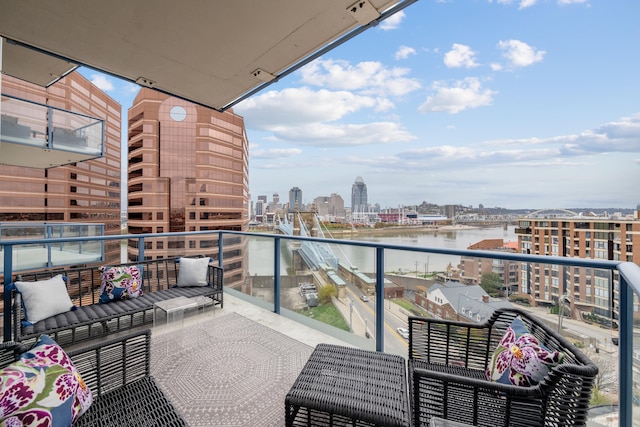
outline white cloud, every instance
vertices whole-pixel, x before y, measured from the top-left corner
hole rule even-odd
[[[395,59],[398,60],[403,59],[407,59],[410,55],[414,55],[416,54],[416,50],[414,48],[406,46],[400,46],[398,50],[396,51],[395,55]]]
[[[537,50],[533,47],[519,40],[508,40],[506,41],[500,41],[497,46],[500,49],[504,51],[503,56],[515,67],[523,67],[531,65],[542,60],[546,52],[541,50]]]
[[[362,96],[346,91],[331,91],[325,90],[313,91],[306,87],[269,92],[247,99],[236,106],[234,110],[245,118],[245,125],[249,128],[269,132],[275,141],[284,141],[297,145],[338,146],[376,144],[408,141],[416,138],[395,121],[374,121],[362,124],[338,123],[349,115],[364,109],[385,110],[393,106],[387,99]]]
[[[397,29],[405,17],[404,11],[399,11],[388,18],[382,21],[379,27],[383,30],[387,31]]]
[[[349,62],[344,60],[316,60],[301,70],[302,82],[306,84],[310,84],[331,89],[354,91],[364,95],[401,97],[422,87],[418,80],[407,77],[410,72],[409,68],[392,67],[390,68],[377,61],[366,61],[353,65]]]
[[[590,165],[600,162],[593,157],[600,159],[615,153],[640,153],[640,113],[576,134],[562,135],[553,137],[489,141],[471,146],[459,146],[441,145],[409,150],[397,154],[398,164],[408,168],[424,169],[426,167],[434,169],[443,169],[455,166],[458,171],[471,167],[489,167],[505,165],[523,167],[547,167],[551,165],[580,166]]]
[[[539,0],[520,0],[518,8],[523,9],[533,6],[539,3]],[[583,4],[588,4],[588,0],[557,0],[558,5]],[[515,2],[512,0],[495,0],[497,4],[509,5]],[[494,0],[487,0],[489,3],[493,3]]]
[[[256,147],[250,147],[250,157],[253,159],[274,159],[289,158],[297,156],[302,153],[302,149],[291,147],[293,148],[271,149],[263,149]]]
[[[126,83],[123,87],[123,92],[130,95],[135,94],[139,91],[140,87],[140,86],[134,83]]]
[[[271,130],[280,126],[296,126],[307,123],[332,122],[340,119],[363,108],[374,108],[378,103],[374,97],[360,96],[347,91],[332,91],[324,90],[314,91],[306,87],[290,88],[279,91],[270,91],[243,101],[233,109],[244,117],[246,125],[255,129]]]
[[[444,62],[447,67],[452,68],[458,68],[462,67],[467,68],[473,68],[479,65],[475,61],[475,52],[472,51],[469,46],[464,45],[460,44],[454,43],[451,50],[444,55]]]
[[[105,75],[101,74],[93,74],[90,78],[91,82],[101,90],[107,92],[114,90],[114,85],[111,80],[108,79]]]
[[[445,111],[451,114],[456,114],[467,109],[491,105],[496,92],[488,89],[483,89],[480,80],[476,78],[467,78],[457,82],[452,86],[447,86],[444,81],[435,82],[432,87],[436,91],[435,95],[429,96],[425,102],[419,107],[419,111],[424,113]]]
[[[491,63],[490,66],[493,71],[499,71],[503,69],[503,66],[501,64],[497,63]]]
[[[280,127],[274,129],[274,133],[279,140],[283,140],[297,145],[330,147],[343,146],[358,146],[374,144],[384,144],[410,141],[416,138],[396,122],[372,122],[363,124],[344,124],[312,123],[300,126]]]
[[[524,9],[533,6],[537,3],[537,0],[521,0],[519,5],[519,9]]]

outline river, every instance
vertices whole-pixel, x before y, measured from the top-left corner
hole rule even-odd
[[[460,249],[465,249],[469,246],[485,239],[502,239],[506,241],[518,241],[514,226],[509,226],[506,230],[502,227],[488,228],[468,228],[412,231],[406,230],[395,232],[388,231],[380,232],[370,231],[344,236],[335,235],[337,240],[353,240],[371,242],[381,242],[386,244],[437,248]],[[422,274],[438,271],[446,271],[448,265],[457,266],[461,257],[433,254],[424,254],[402,251],[385,250],[385,271],[405,273],[415,272]],[[375,254],[373,249],[346,245],[332,245],[333,251],[344,264],[354,267],[365,273],[375,272]],[[252,239],[249,245],[250,254],[249,265],[249,271],[251,275],[268,275],[273,274],[272,260],[273,244],[271,239]],[[286,274],[289,263],[288,257],[282,256],[281,273]]]

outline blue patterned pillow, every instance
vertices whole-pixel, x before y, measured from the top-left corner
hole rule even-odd
[[[99,303],[106,303],[117,300],[135,298],[143,295],[143,288],[141,278],[140,269],[136,266],[103,267],[100,268],[101,272],[101,294],[99,299]]]
[[[538,341],[536,337],[532,335],[520,318],[515,318],[500,342],[493,355],[489,366],[486,372],[487,379],[506,384],[522,386],[533,386],[543,379],[548,373],[550,368],[562,362],[564,354],[557,351],[550,351]]]
[[[64,350],[48,336],[42,335],[32,349],[22,354],[18,361],[0,370],[0,424],[8,426],[39,426],[68,427],[89,408],[93,400],[91,390],[86,386],[77,370]]]

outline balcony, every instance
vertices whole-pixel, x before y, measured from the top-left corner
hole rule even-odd
[[[390,258],[397,252],[407,256],[436,254],[454,257],[469,256],[506,260],[521,263],[607,270],[619,279],[620,331],[588,326],[575,319],[564,318],[562,322],[543,307],[531,307],[532,311],[544,321],[560,327],[564,335],[582,344],[584,352],[600,361],[599,367],[605,373],[599,392],[608,394],[594,410],[589,426],[598,427],[606,425],[632,426],[640,424],[640,407],[634,405],[634,396],[638,396],[640,371],[633,358],[640,350],[640,333],[635,333],[633,325],[633,300],[640,290],[640,267],[630,263],[492,252],[412,247],[374,243],[252,233],[211,231],[191,233],[171,233],[121,236],[79,237],[0,241],[3,266],[13,266],[12,257],[22,247],[37,243],[52,244],[117,240],[136,241],[138,259],[145,259],[145,248],[154,247],[157,242],[184,242],[184,247],[204,236],[218,245],[201,251],[226,267],[225,308],[207,308],[189,313],[183,321],[154,326],[152,368],[166,391],[176,399],[183,398],[184,412],[193,416],[193,424],[197,424],[197,416],[206,416],[215,421],[215,414],[227,414],[231,406],[237,407],[235,414],[248,416],[259,410],[269,415],[270,425],[282,425],[284,397],[312,348],[321,341],[407,356],[407,342],[395,332],[397,327],[406,325],[406,309],[385,298],[385,255]],[[368,303],[359,299],[357,287],[348,283],[336,294],[334,305],[345,320],[346,327],[331,326],[310,316],[297,291],[296,284],[307,275],[320,280],[328,280],[321,268],[304,272],[287,248],[293,243],[316,243],[356,251],[359,258],[372,260],[373,269],[359,268],[358,274],[368,273],[373,280],[375,292]],[[215,352],[204,359],[198,348],[221,334],[234,318],[251,320],[267,336],[281,338],[292,346],[291,361],[286,363],[268,351],[257,354],[236,352],[245,344],[244,337],[230,332],[211,349]],[[230,376],[238,384],[225,391],[230,399],[208,400],[206,414],[202,415],[202,399]],[[199,371],[197,382],[173,364],[171,354],[201,368],[204,362],[208,369]],[[270,373],[273,366],[284,379],[277,390],[257,378]],[[243,391],[259,387],[260,400],[246,400],[239,396]],[[195,336],[190,332],[199,326],[215,330]],[[5,312],[5,340],[12,338],[6,323],[12,321]],[[606,417],[615,421],[604,422],[596,416],[596,411],[604,411]],[[297,266],[287,274],[283,268],[286,261]],[[262,271],[256,270],[252,260],[260,259]],[[7,284],[12,274],[11,268],[5,268]],[[258,410],[257,401],[271,402]],[[344,259],[340,258],[339,272],[346,274],[343,270]],[[250,420],[237,425],[254,425]],[[243,255],[238,256],[237,248],[242,248]],[[238,373],[241,368],[246,376]]]
[[[2,150],[1,164],[45,169],[102,157],[104,153],[104,120],[7,95],[2,93],[0,132],[0,146]]]
[[[15,272],[45,268],[63,267],[68,265],[100,262],[104,260],[104,246],[101,241],[77,242],[42,243],[42,240],[52,238],[104,236],[104,224],[12,222],[0,223],[0,243],[4,240],[40,240],[40,242],[16,247],[13,257],[11,271]],[[0,263],[0,275],[4,274],[4,263]],[[0,245],[0,254],[4,248]]]

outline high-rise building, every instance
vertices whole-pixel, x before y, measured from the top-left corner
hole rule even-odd
[[[129,111],[128,225],[130,234],[216,230],[247,231],[249,220],[248,159],[248,143],[242,118],[229,110],[223,113],[142,87]],[[154,240],[151,247],[145,249],[145,257],[152,259],[160,257],[210,253],[217,251],[217,239],[209,236],[192,236],[185,240],[173,241]],[[226,284],[242,283],[244,278],[243,248],[225,244],[226,251],[223,255]],[[138,249],[131,246],[129,253],[131,258],[136,256]]]
[[[74,71],[47,88],[4,75],[2,77],[2,93],[25,100],[56,108],[97,118],[104,120],[104,157],[45,169],[0,165],[0,222],[16,221],[103,223],[107,235],[120,234],[121,227],[121,107],[118,103],[80,74]],[[108,240],[105,244],[105,262],[120,262],[119,242]]]
[[[302,197],[302,191],[299,187],[294,187],[289,190],[289,212],[301,211],[304,210],[303,202]]]
[[[345,219],[346,214],[342,197],[339,194],[333,193],[329,197],[325,196],[316,197],[313,202],[317,213],[320,217],[329,217],[324,219],[329,220]]]
[[[636,213],[635,217],[593,216],[583,215],[539,217],[535,216],[521,218],[517,229],[519,250],[523,253],[540,255],[634,262],[640,265],[640,221]],[[561,297],[569,300],[571,309],[603,316],[616,318],[618,310],[618,274],[614,269],[614,277],[610,271],[590,268],[566,267],[555,264],[529,264],[525,263],[520,266],[519,279],[520,293],[531,295],[531,304],[536,305],[548,305],[557,303]],[[638,300],[634,296],[634,313],[638,315]]]
[[[368,206],[367,187],[362,177],[358,176],[352,186],[351,201],[351,207],[352,215],[355,216],[369,212],[368,211]]]

